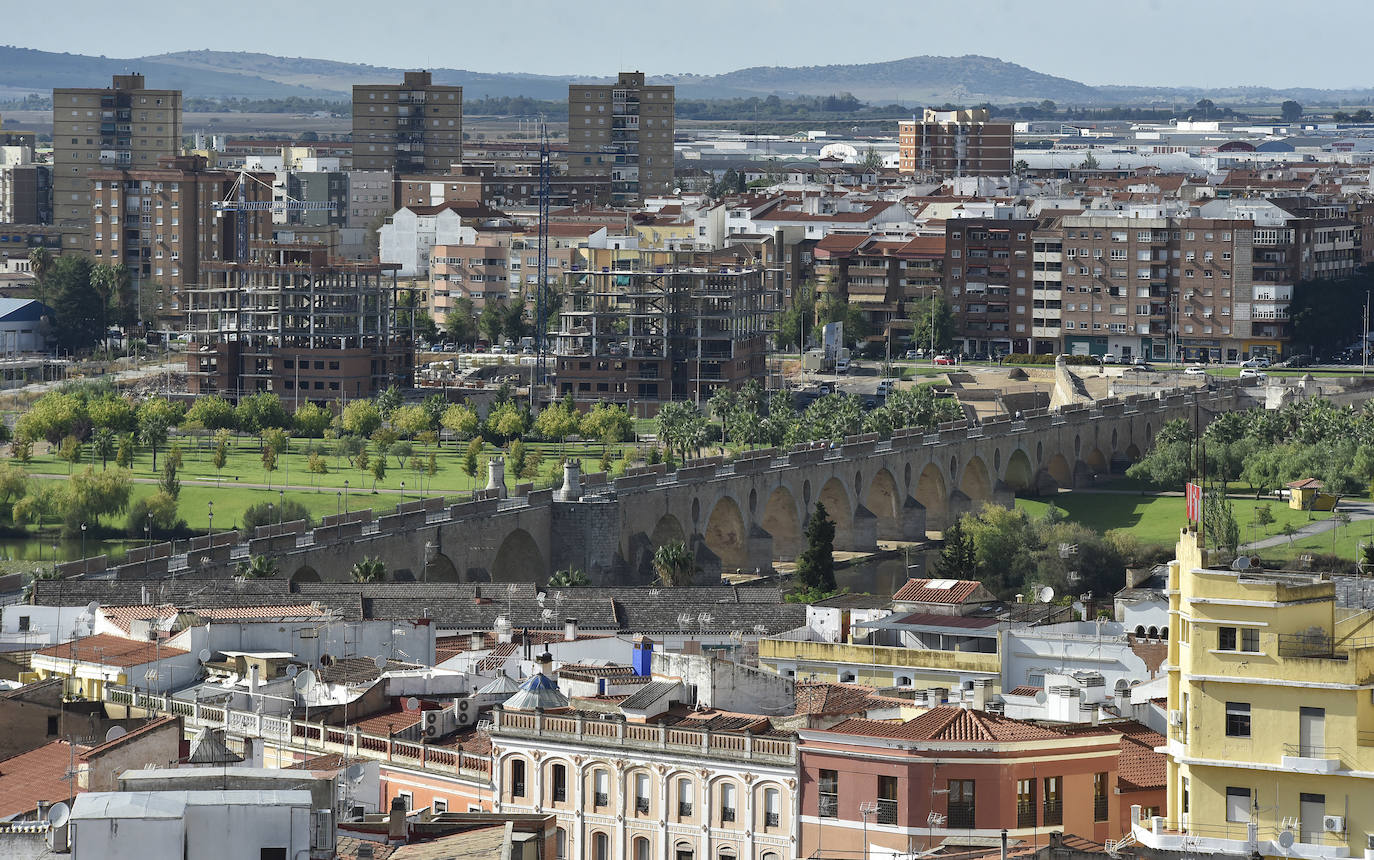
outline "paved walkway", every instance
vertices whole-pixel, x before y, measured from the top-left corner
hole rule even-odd
[[[1351,522],[1374,519],[1374,502],[1342,499],[1337,510],[1349,515]],[[1291,537],[1293,541],[1328,532],[1342,525],[1334,516],[1312,521],[1297,529]],[[1239,549],[1243,552],[1258,550],[1281,545],[1290,541],[1290,536],[1281,534],[1242,545]]]

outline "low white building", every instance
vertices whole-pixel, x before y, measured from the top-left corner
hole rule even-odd
[[[330,810],[317,822],[310,791],[212,791],[179,791],[91,792],[77,795],[69,821],[72,860],[260,860],[271,857],[286,860],[302,857],[325,858],[334,856],[334,827]]]
[[[0,298],[0,354],[7,355],[29,352],[43,352],[47,350],[54,312],[51,308],[36,300],[16,298]]]

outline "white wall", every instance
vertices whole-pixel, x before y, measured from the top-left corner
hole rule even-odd
[[[1035,673],[1094,671],[1103,674],[1108,691],[1114,690],[1117,681],[1125,679],[1130,685],[1151,677],[1142,659],[1131,650],[1122,625],[1112,622],[1100,623],[1092,622],[1070,622],[1062,624],[1007,630],[1002,659],[1002,690],[1029,684],[1040,685],[1044,682],[1038,677],[1031,679]]]
[[[84,618],[85,607],[58,607],[15,604],[0,607],[0,651],[23,649],[36,649],[69,641],[77,635],[90,635],[90,626]],[[19,628],[21,617],[29,617],[29,630],[23,633]]]

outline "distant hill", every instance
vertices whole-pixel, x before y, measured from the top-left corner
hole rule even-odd
[[[1292,97],[1304,103],[1374,102],[1374,91],[1248,88],[1175,88],[1143,86],[1092,86],[989,57],[970,55],[958,57],[921,56],[864,64],[793,67],[752,67],[718,75],[683,75],[656,77],[651,81],[676,85],[680,99],[697,99],[838,94],[848,92],[862,100],[882,104],[1026,104],[1048,99],[1064,106],[1187,104],[1203,97],[1230,104],[1271,103]],[[355,83],[400,82],[402,69],[313,58],[290,58],[258,53],[197,50],[126,59],[47,52],[0,45],[0,99],[50,93],[53,87],[100,87],[114,74],[142,72],[153,87],[181,89],[189,97],[266,99],[299,98],[347,100]],[[522,96],[555,101],[565,100],[569,81],[594,79],[568,76],[492,73],[438,67],[432,71],[436,83],[463,86],[468,99]]]

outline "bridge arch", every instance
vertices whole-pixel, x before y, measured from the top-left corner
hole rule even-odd
[[[864,500],[865,507],[876,516],[878,537],[884,539],[898,539],[902,537],[901,521],[904,496],[899,490],[895,479],[887,468],[880,468],[873,477]]]
[[[533,537],[524,528],[517,528],[508,534],[499,547],[492,565],[490,579],[494,582],[516,582],[541,581],[546,575],[547,566],[543,555]]]
[[[1133,443],[1128,445],[1125,451],[1125,457],[1134,463],[1141,458],[1141,452],[1138,446]]]
[[[748,566],[747,527],[740,507],[731,496],[723,496],[717,501],[708,518],[704,535],[705,544],[719,559],[723,570],[743,569]]]
[[[1100,449],[1096,447],[1092,447],[1086,453],[1084,461],[1092,473],[1100,477],[1106,477],[1110,471],[1110,462]]]
[[[1051,457],[1046,465],[1046,471],[1054,483],[1060,488],[1071,488],[1073,484],[1073,472],[1066,458],[1061,453],[1056,453]]]
[[[322,580],[320,575],[315,568],[307,564],[303,564],[294,571],[290,577],[290,581],[294,583],[307,582],[321,582]]]
[[[1034,483],[1034,470],[1026,453],[1021,449],[1017,447],[1008,458],[1004,474],[1003,481],[1013,492],[1020,493],[1032,490]]]
[[[853,521],[855,506],[850,497],[849,492],[839,478],[831,477],[822,487],[817,500],[824,506],[830,518],[835,524],[835,539],[834,544],[836,549],[848,550],[854,547]]]
[[[650,536],[650,541],[655,548],[674,542],[686,543],[686,533],[678,517],[670,513],[665,513],[657,522]]]
[[[789,561],[799,555],[804,547],[802,531],[802,517],[793,494],[786,485],[778,485],[765,501],[761,527],[773,537],[773,552],[775,557]]]
[[[462,581],[456,566],[447,555],[441,552],[437,552],[426,564],[423,573],[424,580],[430,582],[441,582],[456,583]]]
[[[919,474],[913,496],[926,510],[927,527],[933,529],[944,529],[948,518],[948,502],[949,492],[947,483],[939,468],[933,463],[928,463]]]
[[[988,468],[980,456],[975,455],[965,464],[963,474],[958,488],[974,502],[984,501],[991,498],[993,485]]]

